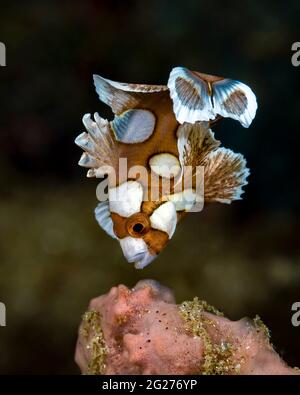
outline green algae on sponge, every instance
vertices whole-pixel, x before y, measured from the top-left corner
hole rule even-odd
[[[230,341],[230,339],[226,339],[217,344],[213,343],[207,330],[207,325],[212,325],[212,322],[203,315],[204,312],[209,312],[219,316],[223,316],[223,314],[205,301],[201,301],[196,297],[191,301],[184,301],[179,307],[180,315],[185,322],[187,331],[191,332],[193,335],[201,338],[204,344],[204,350],[203,363],[201,367],[201,374],[206,375],[215,375],[238,374],[242,363],[239,363],[233,358],[236,348]]]
[[[265,336],[267,340],[270,340],[270,331],[267,326],[266,326],[262,320],[259,315],[256,315],[253,320],[254,325],[257,331],[258,332],[262,332]]]
[[[106,358],[108,353],[108,349],[106,345],[103,333],[101,326],[101,313],[95,310],[90,310],[85,313],[82,318],[82,326],[80,332],[83,338],[87,344],[87,349],[91,352],[90,360],[88,368],[88,374],[93,375],[99,375],[104,373],[106,366]]]

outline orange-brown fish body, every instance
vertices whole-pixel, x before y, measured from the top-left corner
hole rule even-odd
[[[118,240],[127,260],[134,263],[136,268],[143,268],[153,260],[166,245],[175,232],[177,223],[187,211],[200,211],[192,209],[200,202],[215,201],[227,203],[240,198],[243,186],[249,173],[242,156],[220,146],[220,142],[215,139],[210,127],[213,121],[221,117],[230,117],[238,120],[247,128],[254,117],[257,105],[253,92],[245,85],[239,82],[189,71],[183,68],[176,68],[171,72],[168,86],[127,84],[111,81],[94,75],[94,82],[100,99],[111,107],[116,117],[110,122],[103,119],[96,113],[93,121],[88,113],[82,120],[88,133],[82,133],[75,141],[85,152],[78,164],[91,169],[87,172],[89,177],[98,177],[109,176],[100,185],[101,195],[108,186],[108,200],[100,202],[95,211],[97,222],[107,233]],[[198,168],[202,169],[202,180],[197,180]],[[187,187],[185,182],[189,177],[190,181]],[[190,173],[184,171],[191,168]],[[97,197],[102,200],[103,196]]]

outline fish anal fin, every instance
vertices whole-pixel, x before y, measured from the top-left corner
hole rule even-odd
[[[185,123],[179,127],[177,132],[178,142],[178,148],[180,159],[182,166],[201,166],[207,155],[212,151],[219,147],[220,143],[219,141],[215,139],[214,134],[209,127],[207,122],[197,122],[194,124]]]
[[[219,148],[209,154],[204,163],[204,198],[206,202],[211,202],[215,201],[228,204],[235,200],[240,200],[243,192],[242,187],[248,183],[247,178],[250,173],[248,168],[246,166],[246,161],[243,155],[234,153],[231,149]]]

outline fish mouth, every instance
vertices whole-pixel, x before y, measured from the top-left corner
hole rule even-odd
[[[148,265],[156,257],[150,254],[148,250],[148,246],[147,245],[142,238],[134,238],[129,236],[119,240],[124,255],[126,259],[130,263],[134,263],[135,269],[142,269]]]
[[[154,260],[156,256],[155,255],[151,255],[148,251],[145,254],[144,252],[142,259],[139,260],[135,262],[135,265],[134,265],[136,269],[142,269],[148,265]]]
[[[146,251],[139,253],[133,256],[127,258],[127,261],[130,263],[136,263],[134,262],[142,260],[147,253],[147,251]]]

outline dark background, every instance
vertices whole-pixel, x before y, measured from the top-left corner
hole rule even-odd
[[[0,2],[0,40],[7,46],[7,66],[0,68],[0,183],[0,300],[7,306],[7,328],[0,327],[0,373],[78,373],[73,358],[77,327],[90,299],[108,291],[111,286],[123,283],[132,287],[140,278],[153,278],[174,289],[179,302],[197,295],[225,312],[232,319],[259,314],[271,330],[273,343],[284,359],[293,366],[300,364],[300,328],[291,326],[291,304],[300,300],[299,185],[299,151],[300,69],[291,65],[291,43],[300,40],[300,0],[281,2],[252,0],[238,2],[208,1],[153,0],[149,1],[52,1]],[[181,223],[168,247],[155,262],[142,271],[137,271],[126,262],[118,245],[101,230],[94,219],[93,210],[97,202],[95,194],[97,181],[86,179],[85,170],[76,165],[81,153],[72,141],[83,129],[81,121],[83,113],[99,111],[102,116],[111,117],[109,109],[99,102],[92,83],[93,72],[118,81],[165,84],[172,67],[180,65],[203,72],[234,78],[249,84],[257,95],[259,106],[256,119],[248,130],[233,121],[226,120],[215,128],[216,135],[225,145],[246,156],[251,172],[244,199],[229,206],[216,204],[205,207],[204,212],[191,214]]]

